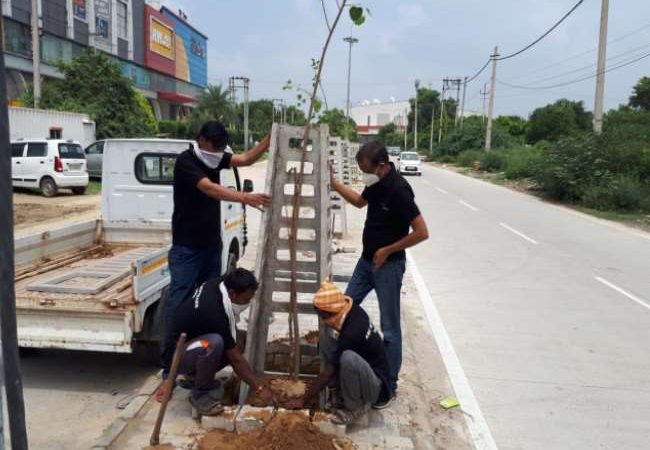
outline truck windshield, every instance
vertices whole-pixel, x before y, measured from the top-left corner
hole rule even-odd
[[[67,144],[59,144],[59,152],[60,158],[65,159],[86,159],[82,148],[79,144],[65,143]]]

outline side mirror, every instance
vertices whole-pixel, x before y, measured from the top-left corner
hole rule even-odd
[[[243,192],[248,193],[250,193],[254,191],[254,186],[253,181],[249,179],[245,179],[244,182],[243,188]]]

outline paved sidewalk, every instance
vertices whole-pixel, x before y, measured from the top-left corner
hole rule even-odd
[[[404,345],[404,360],[398,397],[390,408],[380,411],[370,411],[368,426],[353,426],[348,431],[348,437],[361,449],[420,449],[425,450],[441,448],[453,450],[473,448],[469,438],[462,408],[446,411],[437,404],[442,398],[454,395],[443,363],[425,317],[410,271],[408,268],[404,282],[402,302]],[[191,419],[187,391],[177,389],[170,403],[162,430],[161,443],[168,443],[179,449],[193,449],[202,431],[196,422]],[[149,399],[138,414],[129,420],[122,433],[106,448],[123,450],[140,449],[147,446],[159,406],[153,399]],[[355,247],[355,253],[339,253],[334,256],[335,274],[351,274],[360,252],[360,227],[364,220],[365,212],[348,208],[349,223],[358,225],[342,243],[341,247]],[[373,291],[362,305],[377,326],[379,323],[379,310],[376,297]],[[270,339],[287,335],[286,319],[277,317],[272,326]],[[301,335],[318,326],[307,320],[302,322]]]

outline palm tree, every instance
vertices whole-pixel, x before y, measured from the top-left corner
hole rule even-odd
[[[192,114],[190,128],[197,131],[200,124],[208,120],[218,120],[227,125],[233,124],[235,117],[234,107],[230,101],[228,93],[220,83],[215,85],[209,85],[206,91],[198,99],[197,106]]]

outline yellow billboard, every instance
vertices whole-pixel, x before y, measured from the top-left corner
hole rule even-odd
[[[150,21],[150,50],[162,56],[171,60],[175,60],[175,50],[174,52],[175,41],[174,30],[151,16]]]

